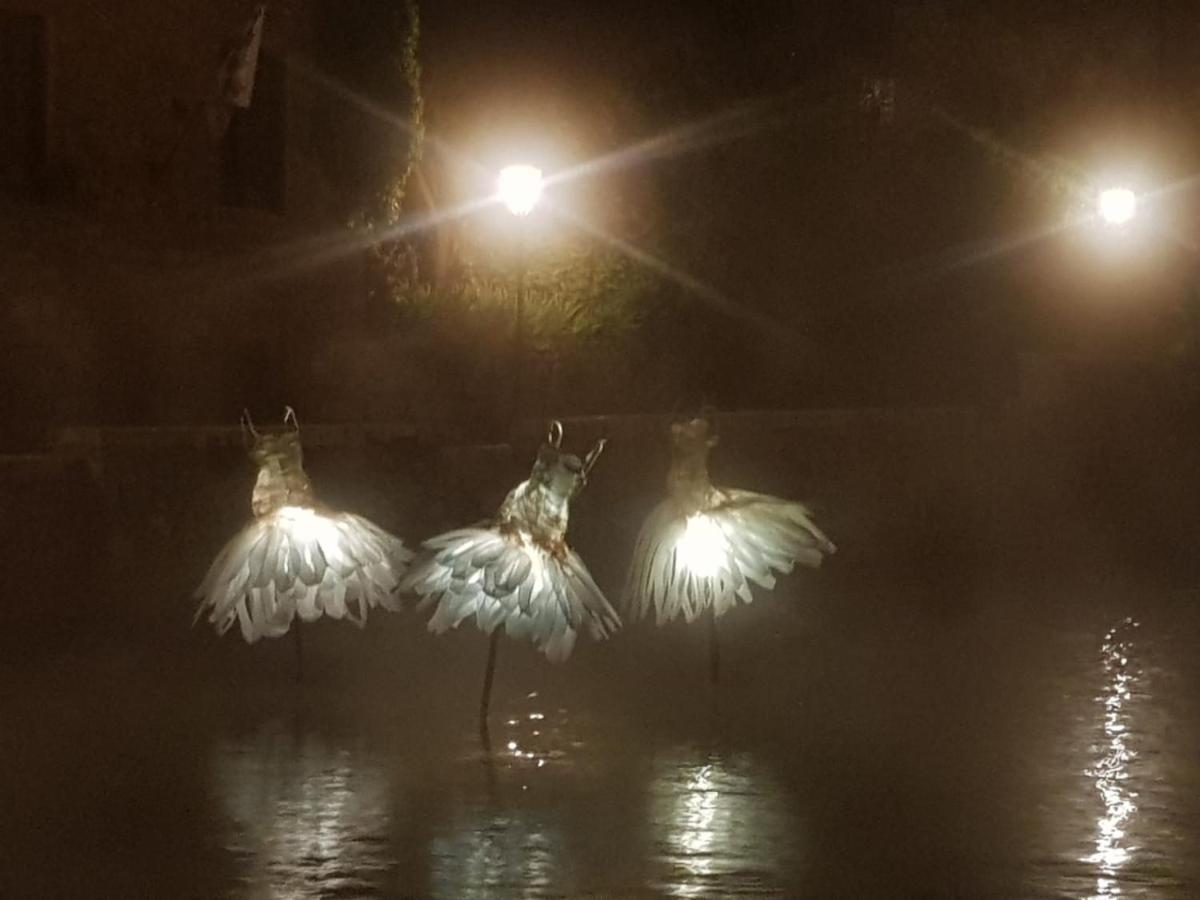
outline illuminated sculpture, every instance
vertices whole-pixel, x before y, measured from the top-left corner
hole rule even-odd
[[[424,542],[430,553],[407,574],[401,587],[423,597],[419,608],[436,607],[427,627],[441,635],[473,615],[479,629],[492,636],[481,704],[481,723],[486,722],[497,643],[502,630],[511,637],[531,639],[551,661],[562,662],[572,653],[579,628],[586,626],[595,638],[604,638],[620,627],[620,620],[578,555],[565,543],[570,501],[578,494],[605,445],[602,438],[583,459],[561,451],[562,424],[554,422],[533,466],[530,477],[509,493],[494,519],[476,526],[452,531]]]
[[[279,434],[259,434],[246,412],[242,419],[243,431],[252,442],[249,455],[260,468],[251,501],[255,518],[224,546],[195,595],[201,600],[194,622],[206,613],[209,621],[222,636],[237,619],[246,642],[285,635],[296,616],[308,623],[323,616],[364,624],[369,609],[378,606],[398,610],[393,593],[412,555],[400,541],[360,516],[326,509],[317,500],[303,466],[298,422],[290,406],[283,420],[291,429]]]
[[[673,460],[667,479],[668,496],[648,517],[639,534],[624,597],[625,611],[633,618],[643,617],[653,608],[658,626],[682,616],[689,623],[708,610],[713,620],[712,675],[716,680],[715,621],[740,601],[752,603],[751,581],[769,590],[775,586],[775,571],[790,573],[795,563],[815,567],[837,548],[814,524],[807,509],[801,504],[754,492],[714,487],[708,478],[707,457],[717,440],[704,417],[672,425]]]

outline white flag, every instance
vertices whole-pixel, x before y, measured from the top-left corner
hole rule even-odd
[[[252,97],[265,17],[266,4],[259,4],[254,16],[237,40],[228,50],[222,62],[219,74],[219,96],[230,105],[244,109],[250,107]]]

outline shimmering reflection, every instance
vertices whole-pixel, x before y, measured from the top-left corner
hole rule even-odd
[[[671,754],[657,760],[651,790],[650,820],[658,860],[667,867],[654,888],[678,897],[723,896],[769,892],[787,883],[799,859],[799,827],[784,801],[784,793],[774,779],[747,754],[724,758],[713,754],[699,761],[684,754]]]
[[[575,731],[576,723],[566,708],[549,706],[536,692],[530,692],[515,709],[506,710],[503,728],[497,732],[502,736],[502,743],[494,749],[498,757],[497,762],[508,767],[543,768],[549,764],[561,767],[574,764],[585,743]]]
[[[1137,793],[1129,787],[1130,767],[1137,755],[1132,745],[1130,719],[1134,709],[1132,698],[1141,673],[1133,659],[1133,636],[1139,624],[1129,618],[1106,633],[1101,649],[1106,681],[1104,689],[1096,699],[1102,709],[1102,740],[1095,748],[1100,755],[1086,773],[1093,781],[1103,804],[1103,812],[1097,823],[1095,851],[1084,860],[1098,868],[1094,898],[1119,897],[1121,890],[1117,876],[1136,848],[1130,843],[1127,832],[1130,821],[1137,813]]]
[[[277,721],[265,726],[245,741],[225,741],[217,744],[213,764],[215,788],[233,825],[227,845],[244,867],[242,879],[254,897],[302,898],[375,896],[387,870],[386,842],[389,824],[387,778],[362,749],[340,745],[322,736],[291,729]]]
[[[491,728],[492,746],[487,759],[491,778],[480,780],[474,772],[461,774],[466,779],[442,799],[444,817],[429,841],[431,896],[448,900],[480,900],[486,898],[561,896],[575,875],[566,836],[586,829],[588,819],[575,817],[565,806],[590,778],[586,766],[579,766],[585,742],[581,734],[582,722],[563,707],[555,705],[536,691],[518,700],[501,705],[495,710],[498,723]]]
[[[564,863],[565,843],[555,813],[520,798],[510,798],[507,802],[468,807],[460,810],[447,830],[433,839],[430,846],[431,886],[433,897],[449,900],[476,900],[495,897],[558,895],[566,872]]]

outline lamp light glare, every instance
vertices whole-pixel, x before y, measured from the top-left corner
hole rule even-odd
[[[526,216],[533,210],[542,195],[543,187],[543,175],[541,170],[534,165],[509,165],[500,171],[497,186],[497,191],[499,198],[513,215]]]
[[[1132,190],[1122,187],[1116,187],[1103,190],[1099,194],[1097,204],[1099,215],[1104,222],[1111,226],[1120,226],[1126,224],[1133,219],[1137,212],[1137,198]]]
[[[677,549],[680,560],[689,571],[700,577],[707,577],[715,574],[719,569],[726,550],[726,540],[720,528],[712,518],[702,514],[695,514],[688,517],[683,536],[678,540]]]
[[[304,543],[320,542],[328,546],[336,546],[338,539],[337,527],[328,519],[308,507],[286,506],[279,509],[276,514],[277,519],[286,524],[295,538]]]

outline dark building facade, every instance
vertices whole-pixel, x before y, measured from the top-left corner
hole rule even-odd
[[[0,407],[7,446],[35,443],[48,427],[64,423],[132,423],[228,420],[244,403],[282,404],[294,380],[311,377],[314,343],[355,319],[354,265],[329,254],[316,265],[314,235],[344,233],[336,195],[319,163],[321,144],[337,140],[319,127],[321,104],[333,102],[309,66],[313,11],[305,0],[272,3],[266,13],[251,104],[243,110],[223,101],[219,73],[223,59],[254,20],[256,4],[226,0],[201,4],[170,0],[24,0],[0,4],[0,173]]]

